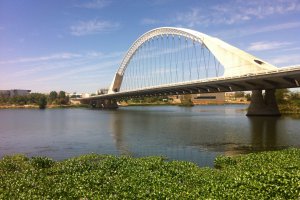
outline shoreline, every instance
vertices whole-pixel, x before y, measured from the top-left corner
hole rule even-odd
[[[121,104],[118,106],[122,107],[126,107],[131,106],[129,107],[138,106],[182,106],[191,107],[190,105],[186,105],[169,103],[131,103],[129,104]],[[286,105],[278,105],[280,113],[283,115],[299,115],[300,113],[300,108],[296,106]],[[70,105],[46,105],[48,106],[44,109],[62,109],[81,108],[89,108],[89,106],[88,105],[80,104],[72,104]],[[39,109],[39,105],[0,105],[0,110],[9,109]],[[227,102],[223,104],[217,103],[197,104],[193,104],[193,106],[204,106],[211,105],[209,106],[228,105],[249,105],[249,103],[247,103]]]
[[[37,105],[0,105],[0,110],[3,109],[39,109],[39,106]],[[73,105],[47,105],[45,109],[50,109],[67,108],[86,108],[89,106],[85,105],[71,104]]]

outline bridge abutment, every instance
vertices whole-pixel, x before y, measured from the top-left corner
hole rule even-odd
[[[268,89],[266,90],[265,91],[265,95],[263,98],[262,91],[263,90],[253,90],[252,93],[251,98],[251,102],[248,109],[247,116],[279,116],[281,115],[279,111],[275,96],[275,89]]]

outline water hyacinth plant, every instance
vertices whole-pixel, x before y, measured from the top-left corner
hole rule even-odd
[[[54,161],[49,158],[43,157],[28,158],[22,155],[6,156],[0,162],[0,199],[300,199],[300,149],[293,148],[279,151],[257,153],[233,157],[220,156],[215,159],[215,168],[201,168],[191,162],[177,161],[168,161],[161,157],[154,157],[136,158],[121,156],[98,155],[94,154],[81,156],[62,161]]]

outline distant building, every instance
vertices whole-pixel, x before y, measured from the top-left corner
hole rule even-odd
[[[108,93],[108,89],[107,88],[103,88],[101,89],[96,91],[96,93],[97,95],[106,94]]]
[[[24,96],[30,94],[31,90],[16,89],[12,89],[10,90],[0,90],[0,97],[11,97],[20,96]]]
[[[75,92],[71,93],[67,93],[66,96],[69,96],[67,97],[74,99],[83,97],[82,96],[82,94],[78,94]]]
[[[82,98],[87,98],[91,96],[91,94],[87,93],[83,93],[81,94]]]

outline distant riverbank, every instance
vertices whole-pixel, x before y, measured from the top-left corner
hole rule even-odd
[[[0,105],[0,109],[39,109],[39,106],[37,105],[32,104],[30,105],[17,105],[13,104],[11,105]],[[80,104],[72,104],[68,105],[47,105],[46,109],[47,108],[51,109],[58,108],[79,108],[88,107],[88,105]]]
[[[185,106],[185,105],[178,103],[161,102],[157,103],[122,103],[118,106],[124,107],[129,106]],[[300,114],[300,107],[292,104],[280,104],[278,106],[281,114],[288,114],[286,115],[293,114]],[[39,106],[34,104],[26,105],[17,105],[14,104],[10,105],[0,105],[0,109],[39,109]],[[47,105],[46,109],[47,108],[49,109],[62,108],[88,108],[89,106],[90,105],[80,104],[72,104],[68,105]],[[246,104],[248,103],[234,102],[227,102],[223,104],[216,103],[202,104],[194,104],[195,106],[208,105],[227,105],[242,104]],[[190,106],[192,105],[187,105]]]

